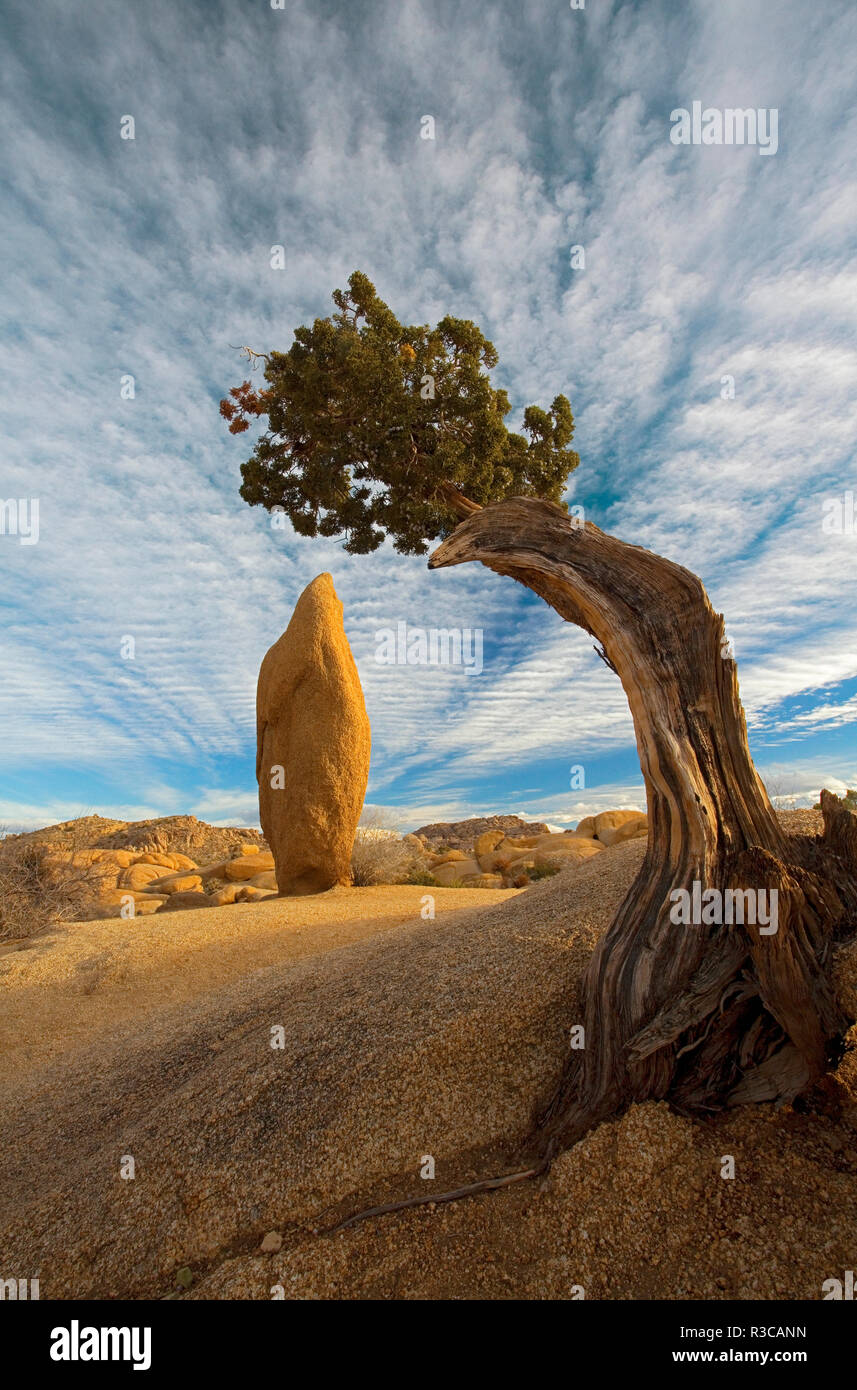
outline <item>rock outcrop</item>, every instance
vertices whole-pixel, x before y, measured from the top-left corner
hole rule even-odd
[[[359,678],[343,626],[342,607],[329,574],[321,574],[302,592],[284,635],[270,648],[261,665],[257,695],[257,776],[262,830],[274,857],[280,894],[287,895],[316,893],[351,881],[351,852],[367,786],[370,754],[370,728]]]
[[[180,815],[129,823],[96,816],[88,816],[36,830],[6,837],[9,844],[47,845],[52,849],[92,854],[94,850],[115,852],[125,857],[118,862],[150,862],[163,864],[163,868],[189,868],[218,859],[232,858],[249,847],[266,848],[260,831],[246,828],[213,826],[190,815]]]
[[[435,823],[424,826],[413,833],[434,849],[441,844],[451,849],[471,850],[479,838],[488,832],[500,832],[496,839],[541,835],[549,832],[548,824],[541,823],[529,823],[515,815],[497,815],[488,817],[473,818],[455,823]]]
[[[648,823],[646,814],[629,810],[618,810],[604,812],[595,817],[594,837],[603,844],[608,846],[642,834],[646,832]],[[580,833],[579,826],[576,833]]]

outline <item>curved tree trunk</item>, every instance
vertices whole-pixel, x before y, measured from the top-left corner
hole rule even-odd
[[[542,1120],[542,1139],[549,1153],[579,1137],[592,1123],[620,1112],[631,1101],[664,1097],[685,1113],[703,1113],[750,1101],[793,1099],[827,1068],[844,1028],[827,970],[832,940],[854,910],[857,820],[831,796],[825,814],[826,847],[784,836],[751,760],[735,669],[721,615],[714,612],[699,578],[675,563],[605,534],[590,523],[581,526],[551,502],[514,498],[473,512],[430,557],[430,569],[476,560],[534,590],[562,616],[594,635],[622,682],[631,708],[648,803],[648,846],[640,874],[596,950],[585,975],[585,1047],[571,1055],[560,1089]],[[686,889],[694,922],[675,921],[683,905],[670,895]],[[743,923],[716,920],[718,902],[723,916],[744,917]],[[727,889],[753,895],[735,900]]]

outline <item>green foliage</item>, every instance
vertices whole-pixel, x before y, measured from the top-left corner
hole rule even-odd
[[[457,521],[449,505],[449,486],[481,505],[512,496],[540,497],[560,503],[566,480],[580,460],[570,446],[575,425],[568,399],[557,395],[548,412],[530,405],[523,414],[526,437],[509,431],[504,422],[511,408],[505,392],[492,387],[488,373],[497,363],[497,351],[472,321],[445,316],[435,327],[402,325],[361,272],[351,274],[348,291],[335,290],[336,314],[296,329],[290,350],[263,355],[266,389],[256,391],[247,380],[220,403],[231,433],[246,431],[253,416],[267,417],[267,428],[242,468],[241,496],[250,504],[283,509],[300,535],[345,536],[345,549],[352,553],[371,553],[390,535],[400,554],[425,554],[428,541],[448,536]]]
[[[414,869],[403,881],[404,884],[415,886],[440,887],[438,880],[429,872],[424,870]]]
[[[552,877],[560,872],[560,866],[553,864],[544,863],[538,866],[538,864],[527,870],[528,877],[531,881],[535,881],[546,878]]]

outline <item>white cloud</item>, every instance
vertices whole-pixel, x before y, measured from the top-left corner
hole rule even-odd
[[[192,6],[134,10],[97,0],[77,14],[56,7],[43,31],[30,7],[16,7],[23,41],[1,106],[12,195],[0,210],[11,330],[0,347],[6,401],[0,496],[40,496],[43,538],[32,548],[0,538],[3,603],[11,615],[2,632],[4,765],[20,781],[38,764],[109,773],[129,794],[163,776],[214,817],[252,817],[254,680],[262,654],[283,628],[302,586],[328,568],[341,596],[373,723],[372,796],[405,778],[417,799],[449,805],[486,775],[548,758],[573,762],[634,745],[621,687],[590,653],[591,642],[478,566],[430,576],[420,561],[350,558],[332,544],[280,538],[237,497],[240,448],[217,419],[217,396],[243,374],[231,344],[287,345],[296,323],[329,310],[329,291],[360,265],[403,318],[421,322],[449,311],[478,319],[502,355],[499,376],[516,403],[571,395],[583,462],[572,491],[623,536],[666,553],[702,574],[734,637],[751,728],[801,736],[857,719],[854,698],[834,689],[857,674],[852,539],[820,533],[821,498],[854,482],[852,417],[857,361],[849,335],[856,184],[847,174],[857,118],[846,94],[856,21],[853,6],[745,3],[594,7],[547,16],[530,0],[513,17],[492,5],[441,8],[414,0],[328,14],[296,0],[288,14],[231,6],[228,27]],[[493,644],[484,675],[378,667],[372,657],[373,633],[391,617],[426,626],[481,625]],[[779,154],[670,146],[668,110],[698,97],[711,103],[781,107]],[[206,792],[222,758],[246,759],[247,782],[232,793]],[[119,141],[118,119],[129,110],[138,122],[135,142]],[[437,141],[419,141],[423,113],[437,117]],[[586,246],[586,270],[568,268],[570,244]],[[269,269],[271,244],[287,247],[286,271]],[[137,378],[136,399],[119,400],[120,374]],[[736,400],[720,400],[720,376],[735,375]],[[136,636],[136,660],[121,661],[122,635]]]

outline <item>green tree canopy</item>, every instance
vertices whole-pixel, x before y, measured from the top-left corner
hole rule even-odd
[[[296,329],[289,351],[248,355],[263,360],[266,389],[256,390],[249,380],[234,388],[219,407],[233,434],[249,429],[251,416],[267,417],[267,427],[242,469],[241,496],[250,504],[283,509],[300,535],[345,536],[345,549],[352,553],[371,553],[390,535],[400,554],[425,554],[428,540],[446,537],[456,524],[455,499],[463,496],[481,505],[513,496],[539,497],[561,503],[567,475],[578,466],[579,456],[569,447],[575,427],[569,401],[559,394],[548,411],[530,405],[523,414],[526,437],[509,431],[503,421],[511,409],[506,393],[491,386],[488,371],[498,363],[496,350],[472,321],[445,316],[435,327],[402,325],[363,273],[351,274],[348,291],[336,290],[332,296],[339,312]]]

